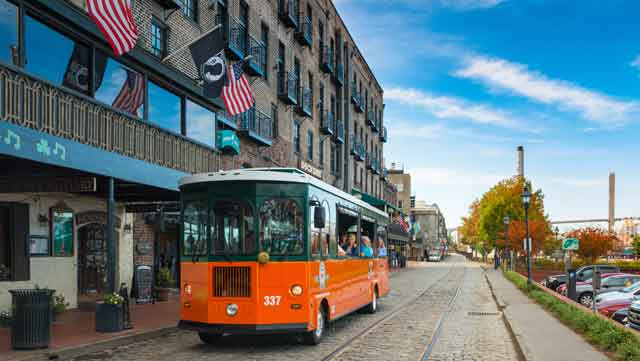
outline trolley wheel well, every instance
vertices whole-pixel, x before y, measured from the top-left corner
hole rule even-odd
[[[323,309],[326,320],[328,320],[330,317],[330,309],[329,304],[326,298],[322,298],[324,299],[321,301],[320,307]]]

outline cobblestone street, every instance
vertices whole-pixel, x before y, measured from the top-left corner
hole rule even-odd
[[[380,301],[378,313],[372,315],[356,313],[340,320],[331,325],[323,342],[317,346],[303,346],[296,336],[228,336],[216,347],[203,344],[194,332],[178,331],[169,335],[120,347],[113,350],[77,357],[75,361],[104,360],[278,360],[506,360],[518,360],[517,354],[493,299],[481,268],[465,261],[462,257],[454,255],[444,262],[423,264],[418,268],[410,269],[394,275],[391,280],[392,293]]]

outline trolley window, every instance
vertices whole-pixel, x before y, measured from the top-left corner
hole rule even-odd
[[[222,201],[220,200],[215,202],[212,211],[213,224],[212,231],[212,236],[214,247],[214,255],[252,255],[256,253],[256,238],[255,234],[253,210],[249,205],[244,202],[230,201]]]
[[[267,199],[262,205],[260,209],[261,243],[261,249],[273,255],[301,255],[304,250],[304,240],[303,235],[304,223],[304,219],[302,210],[294,200],[281,198]]]
[[[208,249],[207,233],[208,221],[207,223],[208,211],[207,202],[202,200],[185,202],[183,214],[183,253],[185,256],[196,255],[207,255]]]

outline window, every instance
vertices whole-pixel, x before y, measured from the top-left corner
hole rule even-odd
[[[166,33],[166,29],[159,21],[154,18],[151,22],[151,53],[156,56],[163,59],[166,55]]]
[[[149,110],[148,120],[152,123],[181,135],[181,98],[177,95],[157,85],[153,82],[149,81],[149,92],[148,96]]]
[[[335,155],[336,161],[336,169],[335,173],[338,177],[339,176],[341,175],[342,165],[342,147],[343,146],[339,145],[337,146],[336,147],[336,157]]]
[[[218,200],[215,204],[212,209],[211,217],[213,221],[211,238],[214,246],[213,251],[214,255],[252,255],[256,253],[257,243],[255,228],[255,221],[252,208],[244,202]]]
[[[178,0],[181,6],[183,15],[188,18],[192,20],[197,22],[197,0]]]
[[[331,146],[330,155],[330,171],[332,175],[335,175],[336,173],[336,159],[335,161],[336,155],[336,146],[332,144]]]
[[[324,147],[325,142],[323,138],[322,140],[319,141],[319,163],[322,168],[324,167],[324,153],[325,145]]]
[[[262,59],[263,63],[261,64],[264,71],[264,76],[265,80],[269,80],[269,74],[270,70],[268,66],[269,64],[269,53],[270,55],[269,48],[269,28],[265,23],[261,23],[261,39],[264,46],[265,55]]]
[[[27,15],[25,28],[26,60],[26,70],[31,72],[57,85],[61,85],[82,93],[89,95],[90,63],[90,47],[74,41]],[[1,34],[0,42],[5,43],[6,34]],[[4,23],[6,18],[4,13],[0,13]],[[117,95],[118,87],[113,92]],[[0,25],[3,30],[6,25]],[[0,10],[5,10],[1,5]]]
[[[309,160],[313,160],[313,149],[314,151],[313,141],[314,135],[312,130],[309,130],[307,134],[307,156]]]
[[[373,245],[375,252],[375,257],[387,257],[387,250],[386,246],[387,242],[386,237],[387,239],[387,232],[386,227],[382,226],[378,226],[377,235],[377,240],[372,240],[374,244]]]
[[[249,7],[247,3],[243,1],[240,2],[239,17],[239,22],[243,28],[243,33],[235,36],[240,36],[243,43],[242,48],[248,52],[251,49],[248,49],[249,25]]]
[[[30,276],[30,262],[29,257],[26,251],[28,248],[26,243],[29,232],[29,205],[20,203],[15,203],[11,204],[0,204],[0,281],[20,281],[29,280]]]
[[[215,113],[187,99],[186,106],[186,135],[191,138],[211,147],[215,147]]]
[[[96,80],[96,85],[95,98],[100,101],[114,108],[126,113],[142,118],[144,113],[144,98],[145,80],[143,75],[125,66],[119,62],[111,58],[106,58],[106,65],[104,71],[103,81],[99,82]],[[101,54],[97,50],[95,54]]]
[[[294,150],[297,154],[301,152],[300,135],[301,137],[300,130],[300,124],[296,121],[294,119],[293,126],[293,140]]]
[[[401,209],[403,208],[403,202],[402,200],[398,200],[398,208],[402,208]]]
[[[198,200],[196,201],[187,201],[183,206],[183,246],[182,244],[183,255],[187,256],[202,255],[207,255],[208,251],[208,237],[207,233],[208,223],[208,209],[206,200]]]
[[[319,49],[319,63],[321,66],[322,62],[322,59],[324,43],[324,25],[322,21],[319,21],[318,25],[318,29]]]
[[[335,254],[334,250],[335,237],[331,235],[334,228],[331,224],[335,222],[330,215],[330,208],[327,201],[323,201],[320,205],[314,206],[310,206],[310,211],[309,215],[312,224],[311,231],[311,255],[317,257],[321,256],[326,257],[329,255],[331,248],[331,253]],[[319,228],[314,222],[313,224],[315,211],[318,206],[324,208],[325,218],[325,224],[323,228]]]
[[[272,255],[301,255],[304,250],[304,239],[303,235],[304,225],[304,218],[301,209],[295,201],[290,199],[277,198],[266,200],[260,208],[260,224],[261,240],[260,249],[267,252]]]
[[[18,8],[5,0],[0,0],[0,16],[2,20],[0,23],[0,61],[8,63],[13,63],[14,65],[18,65],[18,47],[17,24]]]
[[[299,89],[301,84],[301,68],[300,63],[297,57],[295,58],[294,59],[294,74],[296,78],[296,89]]]

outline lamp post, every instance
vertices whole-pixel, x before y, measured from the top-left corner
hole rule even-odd
[[[508,228],[510,221],[510,217],[507,215],[508,216],[504,216],[503,221],[505,228],[504,238],[505,240],[505,247],[507,247],[508,251],[508,258],[509,256],[508,263],[508,270],[512,270],[511,267],[512,267],[511,260],[511,249],[508,245],[508,240],[507,242],[508,234]]]
[[[527,254],[527,282],[529,286],[531,283],[531,252],[529,238],[528,211],[530,204],[531,198],[531,194],[529,190],[527,185],[525,184],[521,197],[525,211],[525,250]]]

